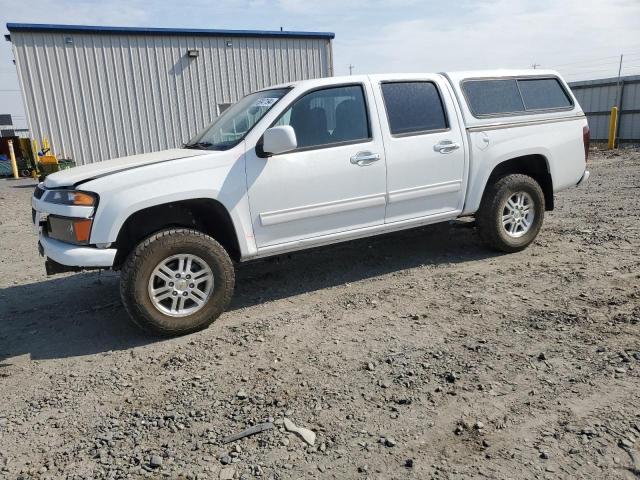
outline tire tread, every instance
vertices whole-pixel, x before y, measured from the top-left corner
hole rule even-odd
[[[543,191],[535,179],[525,174],[508,174],[497,179],[490,185],[486,189],[480,207],[476,216],[476,225],[481,238],[487,245],[496,250],[511,253],[520,251],[526,248],[536,237],[542,223],[545,208]],[[536,190],[537,201],[541,204],[535,213],[538,217],[535,233],[529,241],[520,245],[516,245],[505,242],[496,226],[496,221],[494,215],[496,210],[500,208],[499,204],[502,200],[502,192],[521,184],[525,184]]]
[[[148,237],[137,245],[135,249],[129,254],[121,269],[120,282],[120,292],[123,303],[133,322],[144,331],[161,336],[174,336],[178,334],[185,334],[194,332],[207,327],[223,312],[229,304],[233,295],[235,280],[235,273],[232,262],[224,247],[212,237],[198,230],[182,228],[173,228],[160,231]],[[171,243],[179,241],[187,235],[192,238],[196,238],[213,245],[211,252],[216,256],[224,271],[223,278],[215,278],[216,282],[226,281],[222,288],[224,295],[209,320],[177,332],[173,329],[163,328],[151,320],[141,304],[138,291],[135,287],[134,282],[135,276],[131,273],[153,253],[150,247],[156,242],[167,238]]]

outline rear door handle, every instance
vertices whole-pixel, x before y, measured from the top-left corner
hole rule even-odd
[[[434,145],[434,150],[440,153],[444,154],[449,153],[460,148],[460,144],[454,142],[449,140],[444,140]]]
[[[375,162],[379,161],[381,158],[380,154],[367,151],[362,151],[364,152],[359,152],[355,155],[350,158],[350,162],[355,165],[362,166],[366,166],[370,165]]]

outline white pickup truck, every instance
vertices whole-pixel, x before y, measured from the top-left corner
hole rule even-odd
[[[243,97],[182,148],[132,156],[82,166],[50,175],[35,191],[32,200],[34,222],[39,228],[39,246],[49,273],[92,268],[121,270],[121,299],[135,323],[154,334],[177,335],[208,327],[226,308],[234,290],[234,263],[473,215],[480,235],[491,247],[508,252],[521,251],[532,242],[540,230],[546,210],[553,210],[555,192],[581,183],[590,176],[586,168],[589,134],[586,118],[567,85],[554,70],[460,72],[436,74],[393,74],[324,78],[271,87]]]

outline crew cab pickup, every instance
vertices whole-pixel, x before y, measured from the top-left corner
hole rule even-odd
[[[226,308],[234,290],[234,263],[474,215],[478,233],[489,246],[511,253],[525,249],[539,233],[545,212],[553,209],[555,193],[585,181],[589,134],[586,117],[563,79],[552,70],[462,72],[435,74],[392,74],[324,78],[271,87],[246,95],[181,148],[91,163],[50,175],[36,187],[32,200],[34,222],[39,227],[39,247],[49,273],[91,268],[120,270],[120,292],[127,311],[138,326],[156,334],[177,335],[208,327]]]

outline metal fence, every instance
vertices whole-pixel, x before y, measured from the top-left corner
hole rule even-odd
[[[619,112],[617,138],[620,143],[640,143],[640,75],[621,77],[619,83],[616,77],[594,80],[571,82],[569,84],[580,105],[587,116],[591,132],[591,139],[597,141],[606,141],[608,137],[610,115],[612,106],[618,106]]]

